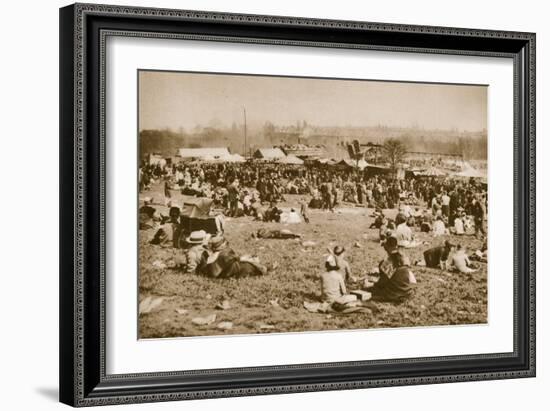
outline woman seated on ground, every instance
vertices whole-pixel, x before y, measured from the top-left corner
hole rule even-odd
[[[464,235],[465,231],[464,230],[464,223],[463,216],[461,215],[457,215],[454,220],[454,227],[453,234],[460,235]]]
[[[433,222],[432,233],[434,237],[438,237],[444,235],[449,234],[449,231],[445,226],[442,216],[438,215],[436,219],[434,223]]]
[[[373,300],[393,302],[400,303],[412,296],[416,282],[415,276],[410,269],[408,258],[399,252],[396,237],[389,237],[384,244],[384,248],[389,256],[379,264],[379,279],[373,286],[368,289],[372,294]]]
[[[354,281],[356,279],[352,276],[351,267],[345,256],[345,248],[341,246],[335,246],[331,252],[335,259],[340,272],[345,282]]]
[[[432,229],[433,217],[429,212],[428,210],[424,210],[423,214],[421,218],[420,228],[421,232],[429,233]]]
[[[382,225],[385,220],[387,223],[387,220],[381,209],[377,208],[374,213],[373,215],[375,218],[374,222],[371,224],[369,228],[377,228],[379,229]]]
[[[347,291],[344,279],[341,273],[335,257],[334,255],[329,255],[325,263],[325,267],[326,271],[322,273],[320,277],[321,281],[321,298],[323,302],[332,303],[339,300],[348,293]]]
[[[284,224],[298,224],[302,222],[300,215],[298,214],[294,208],[292,208],[289,213],[282,213],[281,215],[280,222]]]
[[[398,224],[394,234],[397,240],[399,247],[407,248],[411,248],[415,247],[420,244],[415,241],[411,228],[408,225],[405,217],[398,216],[397,223]]]
[[[472,273],[477,271],[478,267],[471,263],[465,251],[461,245],[457,245],[456,251],[452,257],[452,266],[457,270],[462,273]]]
[[[238,256],[233,249],[229,248],[228,243],[222,235],[211,239],[209,244],[210,252],[206,263],[197,272],[212,278],[226,278],[233,277],[238,278],[242,277],[263,275],[267,273],[267,268],[259,263],[259,259],[246,256]]]

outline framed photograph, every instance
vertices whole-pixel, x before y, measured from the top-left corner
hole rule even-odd
[[[60,237],[60,400],[68,405],[83,406],[529,377],[535,376],[535,34],[529,33],[82,4],[60,9]]]

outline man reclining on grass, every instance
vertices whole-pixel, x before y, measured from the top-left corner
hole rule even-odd
[[[268,268],[260,264],[258,259],[246,256],[238,256],[233,249],[229,248],[228,243],[222,235],[211,239],[209,244],[210,252],[207,260],[203,267],[197,270],[198,273],[213,278],[227,278],[231,277],[238,278],[250,276],[266,275]]]
[[[277,230],[259,229],[257,232],[252,234],[252,238],[265,239],[291,239],[300,238],[301,236],[300,234],[296,234],[287,229]]]

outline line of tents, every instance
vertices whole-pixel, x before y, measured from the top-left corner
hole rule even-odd
[[[265,162],[290,165],[303,165],[305,161],[292,154],[287,155],[279,148],[260,148],[255,151],[251,159],[246,158],[237,153],[233,154],[225,147],[218,148],[179,148],[177,156],[171,158],[171,162],[178,162],[183,161],[193,163],[243,163],[249,160],[260,162]],[[486,172],[473,168],[468,162],[463,162],[461,171],[457,172],[453,172],[433,166],[423,169],[406,169],[404,173],[417,177],[431,177],[433,178],[449,176],[459,178],[470,178],[479,179],[483,181],[487,180]],[[331,166],[338,168],[350,168],[362,170],[368,169],[368,171],[377,174],[384,174],[390,172],[390,168],[379,165],[373,165],[362,159],[358,160],[346,159],[319,158],[306,160],[307,163],[320,165]],[[162,158],[159,156],[152,156],[150,161],[157,157]]]

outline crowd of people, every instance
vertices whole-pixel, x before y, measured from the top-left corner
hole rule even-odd
[[[375,208],[384,208],[391,209],[404,202],[408,204],[430,204],[436,214],[437,209],[441,209],[444,216],[452,219],[460,209],[470,214],[479,194],[486,193],[486,185],[454,179],[420,178],[394,179],[391,174],[369,175],[369,171],[359,171],[351,167],[328,166],[318,165],[299,166],[253,162],[245,163],[218,163],[174,164],[163,167],[159,165],[143,165],[139,171],[139,180],[140,192],[146,189],[152,180],[163,178],[165,182],[165,194],[170,197],[170,190],[179,190],[184,194],[214,198],[217,204],[229,208],[233,206],[232,212],[236,212],[235,207],[244,208],[254,201],[265,203],[283,201],[286,194],[303,194],[311,196],[310,207],[332,209],[340,203],[345,202]]]
[[[390,175],[374,175],[353,169],[312,166],[288,166],[277,164],[198,164],[175,164],[164,167],[157,165],[142,165],[139,172],[140,192],[148,190],[153,183],[164,184],[165,204],[170,205],[168,216],[159,215],[150,198],[145,198],[140,209],[140,230],[157,229],[151,242],[164,247],[173,247],[179,251],[173,267],[189,274],[204,275],[213,278],[239,277],[265,275],[271,268],[261,264],[258,258],[239,254],[232,249],[220,230],[210,233],[204,230],[186,231],[182,225],[181,208],[171,202],[173,190],[177,190],[186,195],[209,198],[227,217],[251,216],[260,221],[292,223],[309,222],[308,208],[318,208],[330,211],[343,202],[356,206],[374,208],[372,228],[378,229],[381,244],[387,255],[373,275],[362,284],[373,300],[400,302],[412,296],[416,281],[412,268],[416,265],[447,270],[454,269],[461,273],[472,273],[478,268],[475,262],[486,262],[486,245],[469,257],[463,248],[447,240],[443,244],[423,251],[424,260],[411,263],[405,250],[426,245],[415,238],[415,231],[430,233],[435,237],[473,235],[484,240],[486,236],[487,202],[486,186],[472,179],[464,180],[445,178],[413,178],[397,179]],[[329,305],[346,309],[363,304],[357,296],[347,293],[350,282],[357,285],[343,247],[335,247],[326,259],[324,272],[320,274],[321,300]],[[297,238],[301,236],[285,230],[259,230],[256,238]],[[302,194],[295,207],[286,213],[278,204],[289,194]],[[383,210],[398,209],[397,215],[391,219]]]

